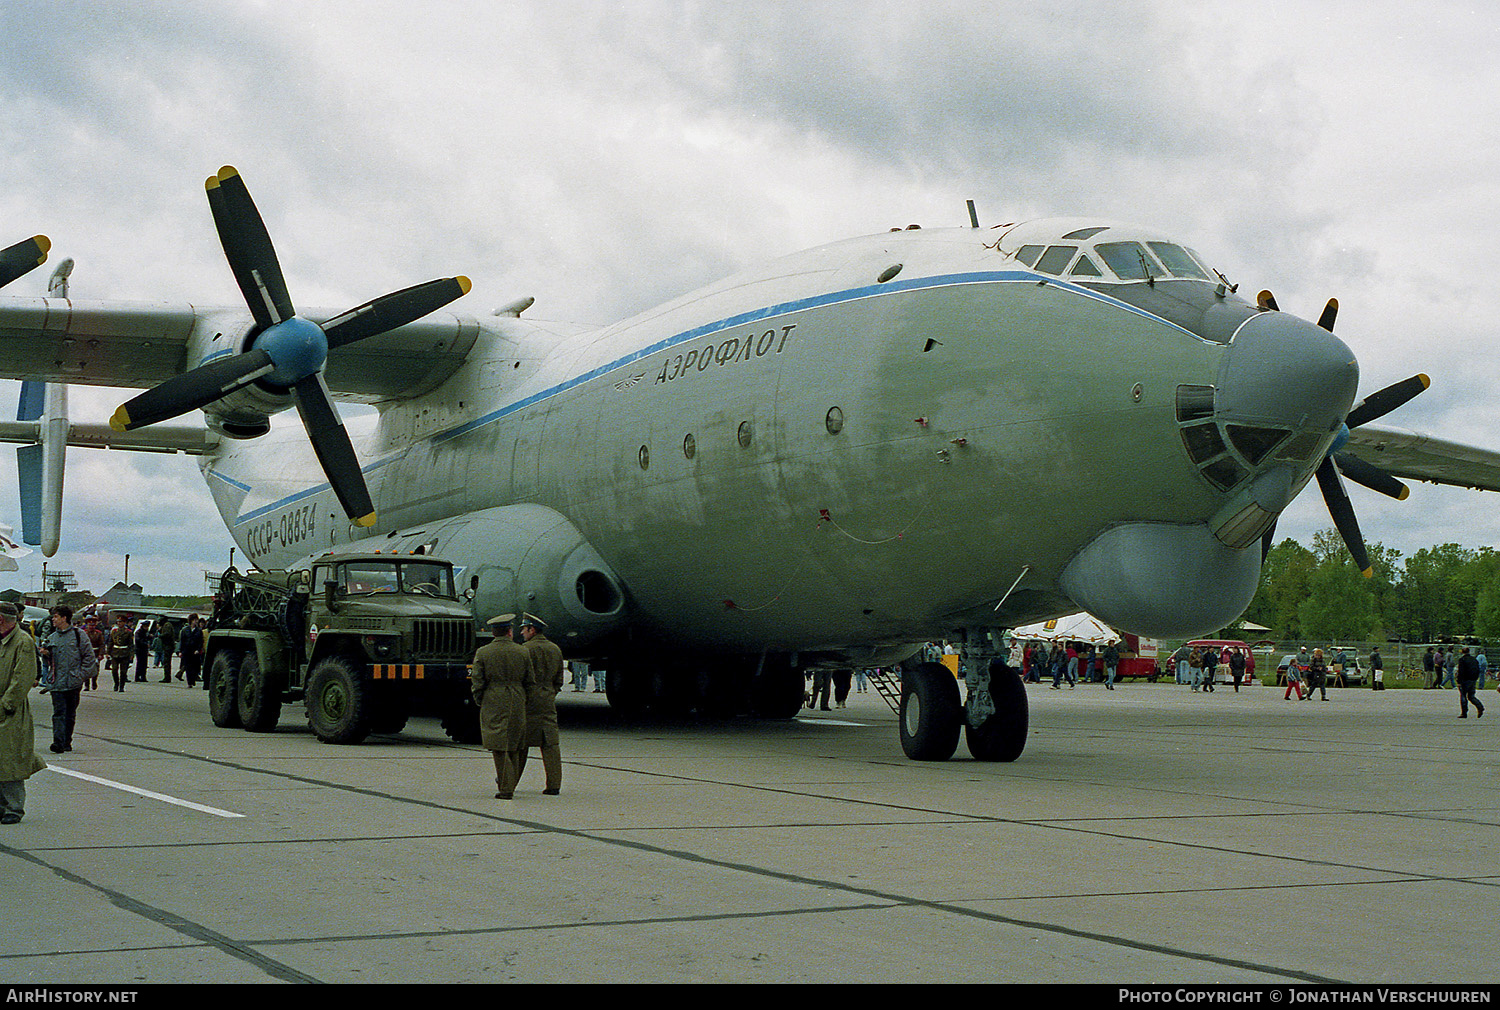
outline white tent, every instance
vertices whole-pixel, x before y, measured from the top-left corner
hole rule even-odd
[[[1019,640],[1068,641],[1086,642],[1098,644],[1119,643],[1122,639],[1118,633],[1087,613],[1079,613],[1049,621],[1014,629],[1011,635]]]

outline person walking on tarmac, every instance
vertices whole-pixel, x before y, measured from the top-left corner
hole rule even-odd
[[[118,616],[116,625],[109,633],[107,648],[114,692],[124,692],[129,678],[128,670],[133,649],[133,635],[124,614]]]
[[[480,711],[480,724],[483,746],[492,752],[496,773],[497,799],[512,799],[525,749],[526,731],[526,692],[532,678],[531,659],[525,649],[513,641],[511,624],[515,614],[504,614],[490,619],[489,624],[495,631],[495,638],[476,652],[470,674],[472,695]]]
[[[172,679],[172,661],[176,648],[177,636],[173,624],[168,620],[161,620],[160,634],[163,674],[163,683],[170,683]]]
[[[1479,679],[1479,670],[1477,661],[1468,648],[1464,647],[1456,664],[1456,682],[1459,690],[1461,707],[1460,718],[1467,718],[1467,710],[1470,703],[1475,707],[1477,718],[1483,718],[1484,706],[1479,702],[1476,691],[1476,685]]]
[[[563,685],[564,665],[561,649],[542,634],[543,621],[533,615],[524,614],[521,624],[524,646],[531,659],[533,679],[526,692],[526,739],[520,755],[518,775],[524,770],[529,750],[533,746],[541,748],[545,777],[544,795],[558,795],[561,791],[562,767],[555,697]]]
[[[27,632],[18,627],[18,611],[14,604],[0,601],[0,824],[17,824],[25,814],[26,793],[25,780],[47,766],[34,749],[34,728],[28,697],[37,675],[37,655],[34,641]]]

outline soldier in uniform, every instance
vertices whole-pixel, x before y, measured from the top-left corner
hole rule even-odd
[[[124,614],[118,616],[116,626],[110,631],[108,641],[108,654],[113,683],[113,691],[124,692],[128,677],[128,668],[133,648],[133,635]]]
[[[513,613],[494,617],[488,622],[496,631],[495,639],[476,652],[470,676],[472,693],[479,710],[483,746],[492,752],[496,771],[497,799],[512,799],[524,755],[526,727],[526,691],[532,679],[532,662],[526,650],[512,640]]]
[[[562,776],[559,734],[555,698],[564,683],[564,662],[560,648],[543,634],[544,621],[526,613],[521,624],[524,646],[531,657],[533,680],[526,693],[526,741],[520,757],[520,770],[524,771],[528,751],[533,746],[541,748],[546,782],[543,795],[559,795]]]
[[[26,793],[24,780],[47,766],[34,751],[34,730],[28,695],[37,678],[37,651],[32,637],[17,626],[18,610],[13,604],[0,602],[0,824],[17,824],[24,814]]]

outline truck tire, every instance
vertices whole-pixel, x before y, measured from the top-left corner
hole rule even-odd
[[[306,705],[310,727],[321,742],[336,744],[355,744],[363,741],[370,731],[371,702],[368,682],[355,664],[341,656],[329,656],[316,663],[311,673],[306,694]]]
[[[281,705],[281,690],[276,677],[262,670],[257,653],[251,650],[245,656],[240,665],[235,699],[239,722],[249,732],[269,732],[274,730],[279,720]]]
[[[479,722],[479,709],[470,696],[466,693],[460,697],[456,698],[444,708],[440,720],[442,727],[447,735],[453,742],[461,744],[478,744],[483,740]]]
[[[208,683],[209,707],[211,719],[215,726],[223,728],[235,728],[241,723],[237,705],[237,693],[238,673],[242,658],[240,652],[225,649],[217,652],[209,668]]]

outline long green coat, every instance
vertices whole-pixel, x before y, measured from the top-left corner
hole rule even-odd
[[[34,730],[28,694],[36,682],[37,654],[33,638],[18,627],[0,641],[0,781],[21,781],[47,766],[34,750]]]
[[[564,684],[564,662],[560,648],[539,632],[523,645],[531,660],[533,681],[526,689],[526,747],[558,746],[559,736],[555,697]]]
[[[480,710],[480,724],[483,746],[491,751],[520,751],[524,745],[526,722],[526,690],[532,679],[532,663],[526,650],[508,639],[499,638],[477,650],[470,675],[472,694]]]

